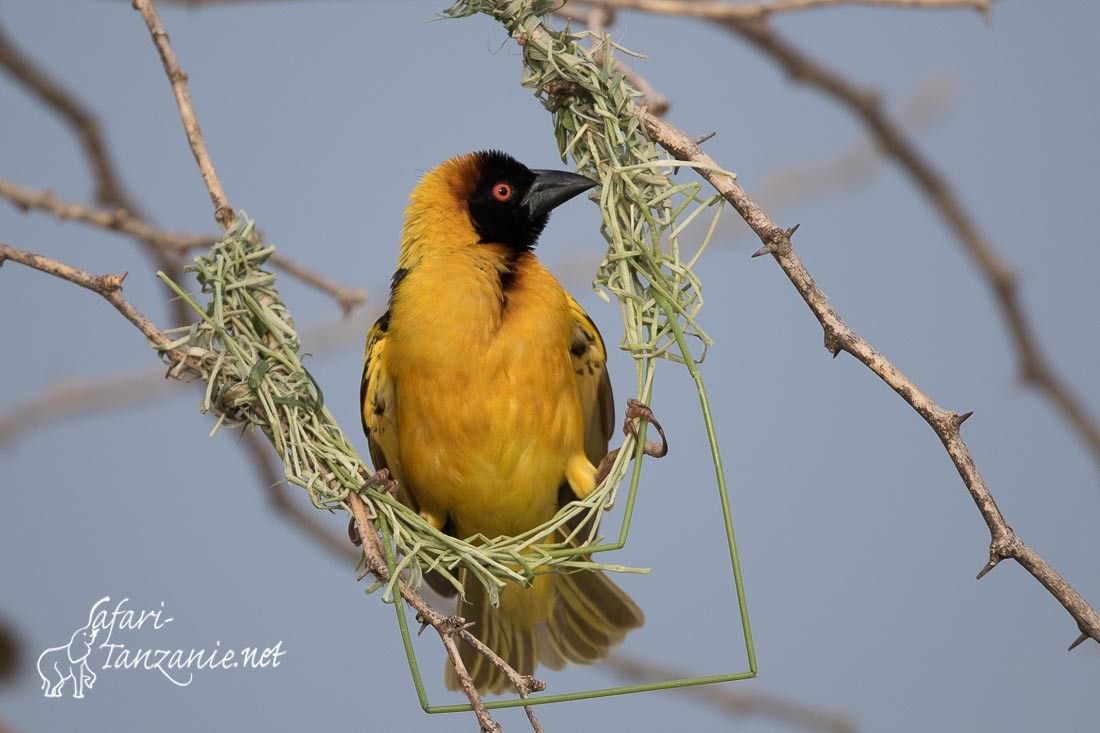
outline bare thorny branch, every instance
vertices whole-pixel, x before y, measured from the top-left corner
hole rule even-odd
[[[127,193],[114,166],[96,116],[75,96],[28,56],[15,46],[0,26],[0,66],[17,82],[65,121],[80,142],[93,177],[95,190],[94,199],[98,205],[123,211],[129,211],[133,218],[142,219],[144,215]],[[178,254],[160,249],[146,243],[146,252],[156,267],[174,277],[181,273],[181,259]],[[177,302],[173,308],[173,319],[183,324],[190,317],[184,304]]]
[[[163,369],[151,366],[122,374],[91,378],[66,378],[48,385],[41,390],[6,408],[0,415],[0,448],[43,424],[88,413],[98,413],[105,409],[117,410],[127,406],[177,393],[177,382],[164,379]],[[361,342],[363,335],[381,312],[367,310],[349,319],[338,316],[299,332],[303,346],[313,355],[337,347]],[[264,486],[271,486],[280,479],[269,479],[266,472],[259,472]],[[278,496],[272,496],[277,509],[283,510],[284,505]],[[253,433],[244,433],[247,442]]]
[[[154,227],[124,189],[95,115],[73,94],[15,46],[0,27],[0,66],[15,80],[66,121],[83,148],[95,183],[95,200],[103,209],[58,201],[49,191],[33,191],[0,179],[0,194],[22,210],[39,209],[62,220],[69,219],[128,234],[144,245],[156,268],[178,281],[183,257],[191,249],[208,247],[216,240],[212,236],[175,234]],[[53,416],[84,410],[111,408],[159,392],[167,392],[173,383],[154,371],[136,376],[60,385],[7,411],[0,419],[0,444],[12,438],[17,432]],[[345,315],[367,298],[363,290],[344,286],[277,252],[268,260],[305,283],[334,296]],[[286,500],[284,488],[272,475],[270,460],[263,460],[264,449],[256,435],[246,432],[240,440],[270,490],[274,506],[286,515],[299,520],[299,525],[307,529],[312,527],[299,508]],[[185,324],[192,316],[182,300],[173,300],[173,319]]]
[[[1015,347],[1022,380],[1045,395],[1076,432],[1100,469],[1100,425],[1052,366],[1039,345],[1020,298],[1016,274],[982,232],[944,176],[923,156],[897,123],[884,112],[880,99],[873,91],[860,87],[807,55],[764,23],[724,22],[724,26],[776,61],[796,80],[822,91],[855,114],[869,131],[884,154],[895,160],[953,233],[992,290]]]
[[[126,193],[95,114],[29,56],[18,49],[0,27],[0,67],[69,125],[84,152],[95,183],[94,199],[102,208],[58,201],[49,191],[34,191],[0,179],[0,194],[21,210],[40,209],[62,220],[71,219],[130,235],[143,244],[156,267],[174,279],[180,279],[182,256],[192,249],[209,247],[215,240],[214,236],[177,234],[153,227],[133,198]],[[54,417],[85,411],[112,408],[170,390],[174,383],[155,369],[134,374],[59,384],[5,412],[0,418],[0,445],[28,427]],[[365,300],[365,292],[336,283],[277,252],[269,261],[306,283],[331,294],[346,313]],[[255,435],[244,433],[242,443],[271,492],[274,506],[293,517],[297,508],[286,501],[282,485],[273,477],[270,460],[263,460],[263,447]],[[174,300],[173,317],[180,324],[192,317],[182,300]],[[42,257],[33,260],[43,265],[50,261],[51,275],[77,271]],[[90,282],[120,284],[124,276],[91,276]]]
[[[48,213],[61,220],[72,220],[93,226],[126,234],[154,249],[177,257],[192,250],[207,248],[218,240],[214,235],[191,234],[168,231],[154,226],[144,219],[131,213],[125,207],[111,210],[58,200],[50,191],[30,189],[0,178],[0,196],[7,199],[23,211],[34,210]],[[268,260],[284,272],[324,293],[333,297],[346,315],[366,300],[366,293],[361,289],[340,284],[276,250]]]
[[[96,116],[33,60],[15,46],[5,32],[0,27],[0,67],[4,68],[13,79],[46,105],[68,124],[79,141],[84,152],[95,183],[95,201],[103,206],[122,208],[140,217],[140,211],[125,191],[114,168]]]
[[[825,346],[835,357],[841,350],[850,353],[883,380],[926,420],[941,440],[990,530],[991,538],[989,561],[979,578],[1003,559],[1014,559],[1037,579],[1066,609],[1077,622],[1082,633],[1100,642],[1100,615],[1051,567],[1019,539],[1005,520],[961,436],[960,427],[971,413],[961,414],[939,407],[885,357],[847,326],[830,304],[794,251],[790,241],[794,230],[781,228],[762,210],[734,179],[700,168],[699,173],[734,207],[764,244],[757,254],[771,254],[819,321],[825,334]],[[653,139],[679,160],[693,161],[719,168],[688,135],[639,109],[639,115]]]
[[[127,273],[94,275],[47,257],[0,243],[0,267],[5,261],[10,260],[68,281],[99,294],[118,310],[121,314],[145,335],[149,342],[164,354],[170,362],[176,365],[185,364],[188,356],[182,349],[170,347],[170,339],[121,295],[121,288]]]
[[[224,228],[229,229],[235,222],[235,214],[222,187],[205,144],[191,98],[188,83],[188,76],[179,65],[165,28],[151,1],[143,0],[134,0],[132,6],[140,12],[149,30],[172,88],[186,136],[214,208],[214,218]]]
[[[857,727],[847,717],[815,708],[786,698],[759,692],[744,693],[727,686],[701,685],[678,689],[680,693],[730,715],[741,717],[760,717],[781,723],[786,727],[825,733],[855,733]],[[687,676],[683,671],[664,667],[651,661],[627,657],[621,654],[612,654],[605,663],[613,672],[628,679],[642,681],[656,681],[682,678]]]
[[[22,433],[48,421],[89,411],[116,410],[134,402],[149,399],[161,394],[173,391],[174,383],[164,378],[163,370],[154,367],[93,380],[68,380],[53,385],[29,398],[6,409],[0,416],[0,446],[7,444]]]
[[[142,243],[156,267],[178,281],[183,257],[189,250],[208,247],[217,239],[213,236],[170,232],[155,227],[124,188],[96,117],[81,101],[15,45],[0,28],[0,67],[69,125],[85,153],[94,181],[96,207],[57,200],[50,191],[33,190],[0,178],[0,195],[22,210],[40,210],[61,219],[70,219],[94,226],[127,234]],[[332,295],[346,315],[367,299],[364,290],[342,285],[277,251],[270,259],[274,265],[313,288]],[[183,302],[175,300],[172,318],[180,323],[188,322],[191,315]]]

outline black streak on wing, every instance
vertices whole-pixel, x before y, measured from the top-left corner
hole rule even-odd
[[[381,332],[383,333],[387,332],[389,327],[391,316],[391,312],[388,308],[376,322]]]
[[[398,268],[394,273],[391,280],[390,293],[390,304],[392,307],[393,296],[400,284],[409,272],[408,268]]]

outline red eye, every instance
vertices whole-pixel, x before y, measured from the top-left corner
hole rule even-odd
[[[506,183],[502,182],[494,185],[492,189],[492,195],[499,201],[504,202],[509,200],[512,196],[513,192],[511,186]]]

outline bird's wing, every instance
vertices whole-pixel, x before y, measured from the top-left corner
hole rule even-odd
[[[376,471],[387,468],[400,485],[401,475],[397,445],[396,404],[395,386],[392,376],[386,368],[385,352],[387,343],[386,334],[389,322],[388,310],[372,327],[367,336],[363,371],[360,392],[362,426],[368,439],[370,456]],[[399,500],[416,510],[416,506],[405,486],[399,486]]]
[[[614,399],[606,365],[607,355],[603,340],[593,321],[578,303],[570,296],[569,303],[573,318],[572,340],[570,349],[572,364],[576,379],[584,421],[585,453],[591,463],[597,467],[605,455],[614,429]]]
[[[367,336],[363,372],[360,390],[361,414],[363,429],[368,439],[370,456],[376,471],[387,468],[398,482],[398,500],[418,512],[418,507],[412,494],[405,485],[402,477],[397,446],[396,395],[393,378],[386,367],[385,353],[389,320],[389,310],[372,327]],[[453,597],[457,591],[443,576],[436,572],[430,572],[425,575],[426,582],[438,593],[445,598]]]

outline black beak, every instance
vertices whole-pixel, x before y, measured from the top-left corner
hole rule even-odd
[[[596,186],[597,182],[583,176],[569,172],[550,170],[534,170],[535,179],[522,202],[532,217],[548,214],[553,209],[583,192]]]

